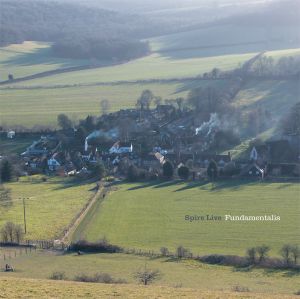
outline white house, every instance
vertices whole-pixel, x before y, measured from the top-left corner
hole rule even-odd
[[[54,158],[50,158],[47,162],[49,170],[53,171],[57,170],[58,167],[61,166],[59,162],[55,159]]]
[[[133,146],[132,144],[128,145],[130,144],[121,143],[120,141],[118,141],[109,149],[109,153],[111,154],[115,154],[132,153],[133,151]]]
[[[15,131],[11,131],[7,132],[7,138],[12,139],[15,137]]]

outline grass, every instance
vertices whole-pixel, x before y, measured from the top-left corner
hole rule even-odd
[[[23,207],[21,198],[26,198],[27,233],[25,239],[53,239],[58,237],[82,208],[88,200],[94,193],[93,188],[95,184],[81,184],[73,185],[69,179],[59,178],[50,178],[45,182],[42,181],[40,176],[27,177],[21,178],[20,181],[4,184],[5,187],[11,190],[12,205],[5,205],[0,202],[0,227],[7,221],[23,225]]]
[[[267,296],[270,294],[291,294],[297,291],[297,281],[299,281],[299,277],[288,272],[281,271],[277,272],[267,272],[261,269],[253,269],[247,272],[235,271],[231,267],[207,265],[196,261],[190,261],[186,260],[178,261],[171,261],[167,258],[150,258],[138,256],[122,254],[87,254],[80,256],[73,254],[63,254],[47,251],[38,251],[30,254],[19,256],[10,260],[10,264],[14,266],[15,272],[9,274],[10,279],[21,278],[48,279],[53,272],[60,271],[65,272],[66,277],[71,280],[77,275],[83,273],[92,275],[98,272],[107,273],[116,279],[119,278],[125,279],[129,284],[135,284],[134,288],[138,289],[137,283],[132,275],[138,270],[145,267],[145,263],[149,269],[159,269],[162,274],[161,280],[154,282],[154,287],[159,286],[170,287],[179,286],[201,290],[219,291],[230,292],[235,285],[246,287],[252,292],[263,293]],[[1,282],[8,275],[7,273],[0,273]],[[210,281],[214,281],[213,285]]]
[[[53,57],[51,52],[50,43],[40,42],[27,41],[21,44],[14,44],[4,47],[0,47],[0,68],[1,70],[0,81],[4,81],[8,79],[8,74],[13,74],[15,79],[17,78],[35,74],[37,73],[68,67],[78,66],[90,64],[88,60],[80,60],[64,59]]]
[[[74,235],[78,238],[86,238],[90,240],[96,240],[105,235],[113,243],[124,247],[158,251],[163,246],[174,252],[175,248],[180,245],[190,249],[195,254],[234,254],[243,255],[248,247],[266,244],[272,248],[271,254],[276,255],[283,244],[299,242],[299,230],[295,225],[298,221],[298,213],[300,185],[295,183],[265,183],[242,181],[237,181],[209,183],[185,183],[173,182],[150,184],[127,184],[121,185],[119,190],[107,197],[103,204],[99,205],[90,220],[80,228],[81,235]],[[224,214],[237,215],[279,215],[282,219],[278,222],[234,222],[224,221]],[[185,221],[185,215],[208,215],[223,216],[222,221],[197,221],[193,222]]]
[[[250,80],[244,87],[237,95],[235,98],[234,105],[241,108],[244,114],[252,110],[256,107],[261,107],[271,112],[273,120],[278,118],[287,113],[293,105],[300,101],[299,87],[299,83],[297,80],[281,81],[275,81],[271,80],[267,81]]]
[[[187,82],[170,83],[128,84],[124,84],[101,86],[82,86],[66,88],[50,89],[17,89],[13,90],[7,89],[6,90],[0,89],[0,125],[6,124],[13,125],[21,124],[28,127],[36,125],[43,125],[56,126],[57,119],[57,115],[61,113],[65,113],[75,120],[85,117],[89,114],[98,115],[101,113],[100,106],[101,99],[109,99],[111,106],[111,111],[115,111],[126,108],[134,107],[138,98],[143,90],[149,89],[156,95],[165,98],[174,98],[187,95],[189,89],[196,86],[211,84],[216,84],[219,82],[199,82],[192,80]]]
[[[240,293],[217,291],[219,292],[207,291],[202,291],[194,289],[179,288],[175,288],[156,286],[147,287],[131,285],[116,285],[98,284],[71,282],[42,280],[22,279],[5,278],[0,281],[1,290],[3,298],[12,298],[16,299],[31,298],[43,298],[47,299],[54,298],[60,299],[73,297],[80,298],[109,298],[118,297],[126,299],[133,299],[138,298],[142,299],[151,298],[167,298],[171,299],[176,298],[183,298],[190,299],[194,298],[203,299],[215,299],[219,298],[226,299],[232,299],[249,298],[249,294],[252,299],[286,299],[295,298],[295,296],[287,295],[273,295],[249,293]]]
[[[1,136],[0,139],[0,155],[19,154],[20,154],[25,151],[27,147],[31,145],[33,141],[37,139],[38,138],[30,137],[19,137],[18,135],[13,139],[9,139],[5,136]]]
[[[240,54],[209,57],[204,57],[176,59],[155,53],[154,54],[123,64],[87,70],[76,71],[22,82],[18,84],[14,84],[14,86],[51,86],[61,84],[81,84],[103,82],[109,83],[123,81],[132,81],[158,79],[183,78],[193,77],[211,70],[215,67],[221,68],[223,70],[229,70],[235,68],[240,64],[248,60],[256,54],[254,53]]]

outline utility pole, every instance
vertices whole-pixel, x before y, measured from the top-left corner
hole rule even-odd
[[[24,197],[22,198],[23,204],[23,210],[24,224],[24,233],[26,234],[27,233],[26,220],[26,211],[25,198]]]

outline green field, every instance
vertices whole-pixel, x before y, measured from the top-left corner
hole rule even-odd
[[[300,232],[296,224],[300,222],[298,215],[300,184],[290,183],[264,183],[241,181],[237,181],[210,183],[188,183],[176,182],[158,183],[153,185],[133,184],[120,185],[120,189],[109,196],[102,204],[97,206],[87,222],[78,231],[74,238],[86,238],[90,240],[96,240],[105,235],[112,243],[129,248],[138,248],[158,251],[163,246],[174,252],[175,248],[180,245],[190,249],[195,254],[236,254],[243,255],[248,247],[264,244],[271,246],[273,255],[278,255],[278,251],[284,243],[299,243]],[[281,222],[238,222],[220,221],[213,222],[207,221],[193,222],[185,221],[185,215],[208,215],[224,216],[225,214],[238,215],[255,215],[275,214],[281,216]]]
[[[5,136],[0,137],[0,155],[19,154],[23,153],[32,143],[32,142],[36,140],[38,138],[30,137],[24,137],[18,138],[21,137],[17,134],[16,138],[12,139],[9,139]]]
[[[62,254],[44,251],[20,256],[9,261],[15,267],[16,272],[9,275],[11,277],[43,279],[47,279],[54,271],[63,271],[68,279],[73,279],[76,275],[84,273],[91,275],[99,272],[111,274],[111,277],[124,279],[131,284],[137,284],[133,276],[136,271],[145,268],[145,263],[149,269],[159,269],[162,274],[161,279],[155,282],[154,286],[161,285],[171,287],[180,286],[186,288],[192,288],[204,291],[208,290],[213,291],[231,291],[235,285],[246,287],[252,292],[263,293],[267,296],[273,294],[293,294],[298,288],[299,277],[297,275],[291,276],[288,275],[289,271],[276,272],[270,272],[260,269],[254,269],[246,272],[234,270],[232,267],[216,266],[201,263],[201,262],[185,260],[179,261],[173,261],[166,258],[151,258],[122,254],[88,254],[81,256],[74,254]],[[0,273],[1,280],[8,275],[8,273]],[[210,281],[214,281],[213,285]]]
[[[13,74],[14,78],[18,78],[39,73],[56,69],[90,64],[88,60],[83,60],[61,59],[53,56],[50,49],[51,43],[27,41],[21,44],[14,44],[4,47],[0,47],[0,71],[1,69],[0,81],[4,81],[8,79],[8,74]]]
[[[10,221],[23,226],[23,207],[21,198],[26,198],[27,232],[24,239],[53,239],[58,237],[83,207],[86,202],[94,195],[94,184],[72,184],[71,180],[56,177],[50,178],[45,182],[42,181],[40,176],[22,177],[20,181],[4,184],[4,188],[11,189],[12,204],[0,202],[0,224],[1,228],[6,221]]]

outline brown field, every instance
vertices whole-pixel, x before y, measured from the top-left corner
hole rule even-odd
[[[179,298],[218,299],[237,299],[241,298],[256,299],[289,299],[296,298],[299,296],[278,294],[279,295],[272,295],[244,292],[234,292],[208,291],[186,288],[177,288],[158,286],[139,286],[127,284],[123,285],[99,284],[84,283],[65,281],[35,280],[31,279],[2,278],[0,282],[0,287],[1,291],[0,298],[23,298],[41,298],[45,299],[52,298],[113,298],[117,297],[122,298],[139,299],[146,298]]]

